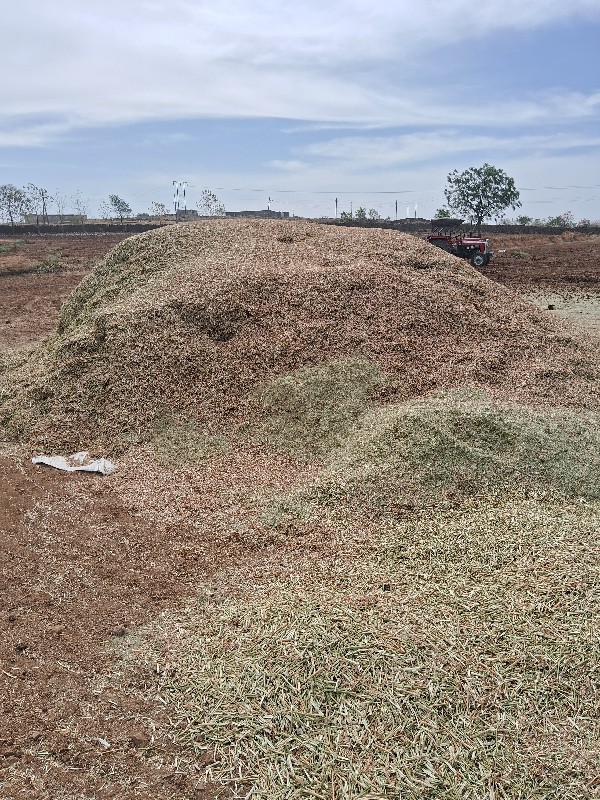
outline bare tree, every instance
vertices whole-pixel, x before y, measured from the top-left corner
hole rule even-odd
[[[68,202],[67,198],[57,189],[50,199],[55,207],[60,223],[64,222],[64,217]]]
[[[39,223],[39,217],[41,216],[42,224],[48,224],[48,212],[47,208],[50,197],[48,192],[45,188],[38,187],[31,183],[29,183],[26,188],[30,203],[30,208],[32,213],[35,213],[38,218],[37,222]]]
[[[152,218],[155,219],[161,218],[166,216],[170,213],[168,208],[165,204],[158,202],[152,202],[149,209],[149,213]]]
[[[83,197],[79,191],[75,191],[77,192],[72,196],[71,201],[72,206],[75,213],[77,215],[80,217],[80,221],[82,225],[88,213],[89,207],[89,200]]]
[[[225,216],[225,207],[214,193],[207,189],[203,189],[200,200],[197,205],[201,215],[204,216]]]

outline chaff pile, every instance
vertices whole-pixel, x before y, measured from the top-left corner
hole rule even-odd
[[[207,436],[253,420],[261,404],[259,386],[295,370],[347,358],[368,359],[387,377],[371,390],[377,402],[402,400],[438,389],[468,385],[483,386],[515,399],[589,406],[598,405],[598,364],[590,349],[534,308],[460,261],[412,236],[386,230],[348,229],[296,221],[215,220],[175,226],[142,234],[118,244],[64,304],[58,333],[18,363],[4,366],[0,387],[0,405],[8,435],[24,437],[37,447],[94,447],[109,451],[148,437],[147,432],[166,414],[183,411],[196,420]]]

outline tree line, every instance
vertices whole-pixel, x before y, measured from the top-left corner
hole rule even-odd
[[[461,172],[455,170],[447,175],[447,186],[444,191],[446,206],[436,211],[435,218],[441,219],[456,216],[468,219],[476,228],[479,236],[481,232],[481,225],[487,220],[493,220],[502,224],[539,225],[554,227],[585,227],[594,224],[588,219],[583,219],[576,223],[573,213],[568,211],[560,215],[541,220],[525,215],[518,216],[515,220],[508,219],[504,213],[509,209],[516,210],[521,207],[520,194],[516,187],[514,179],[497,167],[486,163],[480,167],[471,167]],[[350,224],[362,223],[382,219],[375,209],[367,210],[361,207],[354,213],[342,212],[340,219],[343,223]]]
[[[486,163],[480,167],[471,167],[461,172],[455,170],[447,175],[447,186],[444,192],[447,206],[437,210],[434,218],[450,218],[457,214],[467,219],[481,231],[481,225],[487,220],[494,220],[505,224],[540,225],[559,227],[585,227],[593,224],[589,219],[583,219],[576,223],[574,216],[570,211],[543,220],[521,215],[512,220],[506,219],[505,212],[509,209],[516,210],[522,206],[514,179],[497,167]],[[0,219],[7,221],[12,225],[33,213],[42,224],[48,221],[48,209],[53,206],[59,216],[63,216],[68,205],[74,209],[74,215],[83,218],[87,215],[89,202],[78,193],[68,199],[59,192],[51,194],[45,189],[31,183],[21,189],[11,184],[0,186]],[[122,224],[125,219],[134,217],[128,202],[116,194],[111,194],[101,206],[100,213],[104,219],[118,219]],[[212,191],[204,188],[197,206],[198,212],[205,216],[224,216],[225,206]],[[381,220],[377,210],[360,207],[354,213],[342,212],[340,222],[348,224],[358,224]],[[147,213],[136,214],[135,219],[160,219],[171,213],[163,203],[153,202]]]
[[[46,189],[30,183],[21,188],[11,184],[0,185],[0,220],[14,225],[25,220],[30,215],[35,215],[39,224],[47,224],[51,214],[62,218],[75,216],[85,220],[89,212],[89,201],[78,192],[69,197],[58,191],[51,193]],[[100,207],[100,217],[107,220],[115,219],[123,223],[125,219],[162,219],[171,213],[168,207],[160,202],[152,202],[147,212],[138,213],[134,216],[131,206],[125,199],[115,194],[110,194]],[[208,216],[221,216],[225,214],[225,207],[212,191],[205,189],[201,194],[197,207],[199,213]]]

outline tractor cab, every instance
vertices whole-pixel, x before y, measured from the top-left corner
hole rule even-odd
[[[462,230],[464,220],[455,218],[436,218],[431,221],[432,232],[427,238],[428,242],[458,257],[468,259],[474,267],[480,267],[490,263],[492,253],[489,249],[488,240],[471,235],[465,236]]]

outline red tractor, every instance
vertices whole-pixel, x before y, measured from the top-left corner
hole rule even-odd
[[[431,221],[432,234],[426,237],[428,242],[458,257],[468,259],[474,267],[482,267],[490,262],[492,255],[488,245],[488,240],[471,235],[467,236],[463,235],[461,228],[464,221],[460,219],[450,218],[438,218]]]

